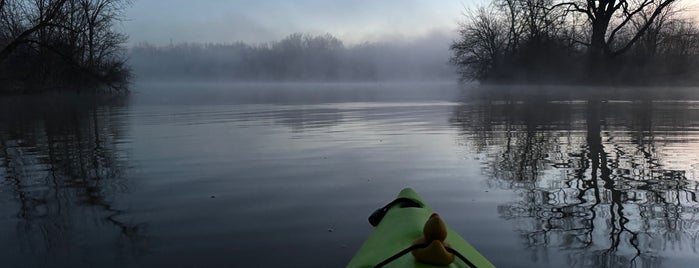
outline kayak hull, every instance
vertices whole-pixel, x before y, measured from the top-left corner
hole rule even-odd
[[[348,264],[347,268],[358,268],[373,267],[401,251],[411,246],[413,242],[422,236],[422,231],[425,223],[430,216],[434,212],[414,190],[407,188],[399,193],[398,198],[410,198],[423,206],[421,207],[407,207],[403,208],[398,205],[392,206],[386,213],[384,217]],[[447,237],[445,241],[454,249],[460,253],[476,267],[495,267],[490,262],[456,232],[447,226]],[[412,254],[408,253],[390,262],[385,267],[414,267],[418,268],[437,267],[472,267],[458,259],[448,266],[436,266],[417,262]]]

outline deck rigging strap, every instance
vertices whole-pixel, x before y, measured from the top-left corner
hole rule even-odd
[[[383,207],[378,209],[373,213],[372,213],[368,219],[371,225],[375,227],[379,224],[389,209],[393,206],[397,204],[401,204],[401,208],[412,207],[416,207],[420,208],[424,206],[417,201],[412,199],[403,197],[399,197],[394,200]],[[427,247],[430,244],[424,243],[412,245],[388,258],[373,267],[379,268],[384,266],[410,252],[413,250]],[[446,250],[456,256],[470,267],[473,268],[478,268],[460,253],[454,249],[446,246]]]
[[[416,207],[420,208],[424,206],[416,201],[412,199],[403,197],[399,197],[394,200],[383,207],[378,209],[370,215],[368,219],[371,225],[375,227],[379,224],[387,212],[391,207],[397,204],[401,204],[401,208],[412,207]]]
[[[375,268],[379,268],[383,267],[393,261],[414,250],[424,248],[430,244],[424,243],[416,244],[409,247],[397,253],[374,266]],[[446,246],[446,250],[456,256],[462,261],[472,268],[478,268],[464,256],[456,250]]]

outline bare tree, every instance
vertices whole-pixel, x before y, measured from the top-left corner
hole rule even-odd
[[[455,42],[451,45],[451,49],[455,53],[451,60],[458,67],[460,72],[466,76],[477,79],[491,79],[499,63],[501,57],[514,40],[506,33],[508,26],[503,23],[494,9],[482,7],[474,11],[467,11],[468,20],[463,22],[459,31],[461,39]]]
[[[107,54],[114,53],[109,49],[116,47],[113,45],[123,42],[124,38],[109,30],[113,25],[114,21],[119,20],[123,7],[124,1],[120,0],[80,0],[79,4],[81,8],[84,22],[84,34],[86,38],[87,52],[87,62],[88,66],[94,66],[96,60],[99,61]]]
[[[682,75],[689,79],[690,69],[699,67],[699,56],[690,58],[666,57],[667,55],[699,53],[696,49],[699,36],[694,22],[686,19],[679,19],[683,10],[673,8],[679,0],[492,0],[490,8],[482,8],[477,12],[466,13],[467,20],[460,27],[460,39],[452,45],[453,59],[462,75],[480,80],[519,82],[567,82],[596,84],[629,80],[639,81],[639,76],[649,79],[645,74],[661,73],[670,67],[672,75]],[[655,52],[663,53],[665,58],[655,56]],[[672,67],[678,60],[684,64]]]
[[[577,0],[575,1],[565,1],[552,5],[552,9],[562,7],[568,12],[576,12],[585,16],[589,23],[590,30],[589,51],[589,55],[596,61],[604,57],[609,58],[615,57],[625,53],[639,40],[652,25],[656,18],[662,15],[664,10],[678,0]],[[622,44],[615,47],[614,43],[617,36],[620,32],[624,30],[641,14],[648,14],[646,22],[633,33],[631,38]]]
[[[4,18],[7,18],[4,24],[8,27],[9,37],[9,42],[0,49],[0,63],[4,60],[16,49],[21,45],[29,42],[33,35],[38,32],[50,27],[60,26],[55,23],[58,18],[63,15],[62,9],[68,0],[40,0],[35,2],[37,13],[32,13],[28,1],[12,1],[7,8],[4,0],[0,4],[0,12]],[[19,25],[23,25],[25,29],[18,34],[13,35]]]
[[[122,19],[123,11],[131,0],[0,0],[0,69],[10,56],[25,58],[25,62],[34,62],[33,67],[27,65],[25,70],[14,70],[17,76],[35,76],[40,83],[82,83],[88,80],[96,80],[100,82],[108,82],[113,88],[120,87],[110,82],[118,80],[125,80],[129,71],[125,68],[124,51],[122,45],[126,40],[126,36],[114,30],[114,24]]]

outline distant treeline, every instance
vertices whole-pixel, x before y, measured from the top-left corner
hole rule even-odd
[[[446,38],[436,45],[434,40],[426,39],[406,42],[368,43],[347,46],[339,39],[329,34],[321,35],[313,35],[296,33],[288,36],[279,41],[260,44],[250,44],[241,42],[225,44],[184,43],[157,46],[145,43],[134,46],[130,51],[130,61],[135,73],[140,79],[153,80],[193,80],[256,81],[366,81],[389,80],[423,80],[454,79],[456,75],[454,68],[448,63],[449,53],[445,46],[450,42]]]
[[[125,64],[125,50],[121,47],[127,37],[113,29],[114,24],[120,20],[123,11],[130,0],[0,0],[0,94],[33,93],[47,91],[76,90],[87,90],[94,91],[106,85],[113,89],[123,89],[130,73]]]
[[[598,1],[518,0],[493,0],[490,5],[466,12],[466,20],[460,26],[460,39],[451,46],[454,55],[452,59],[465,79],[472,79],[484,82],[527,83],[643,84],[699,84],[699,30],[694,20],[685,13],[676,0],[602,0]]]

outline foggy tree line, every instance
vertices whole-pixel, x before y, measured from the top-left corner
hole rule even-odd
[[[699,29],[696,24],[684,11],[677,0],[608,0],[592,1],[570,0],[493,0],[490,5],[466,12],[466,19],[460,26],[460,38],[450,46],[453,53],[452,61],[464,78],[488,82],[549,82],[597,84],[604,83],[633,83],[674,82],[697,83],[695,77],[699,70]]]
[[[0,0],[0,93],[28,93],[42,91],[53,91],[83,87],[89,87],[94,91],[94,86],[106,84],[114,89],[123,89],[130,72],[125,64],[125,55],[122,46],[127,37],[113,29],[114,24],[120,21],[124,8],[131,2],[127,0]]]
[[[401,44],[387,43],[366,43],[355,45],[346,45],[339,39],[329,34],[317,35],[294,33],[278,41],[259,44],[251,44],[239,42],[225,44],[203,43],[183,43],[164,45],[154,45],[146,43],[137,44],[129,51],[130,63],[134,70],[143,79],[191,79],[237,81],[366,81],[407,79],[414,80],[455,78],[455,72],[448,62],[449,52],[431,40],[405,42]]]

